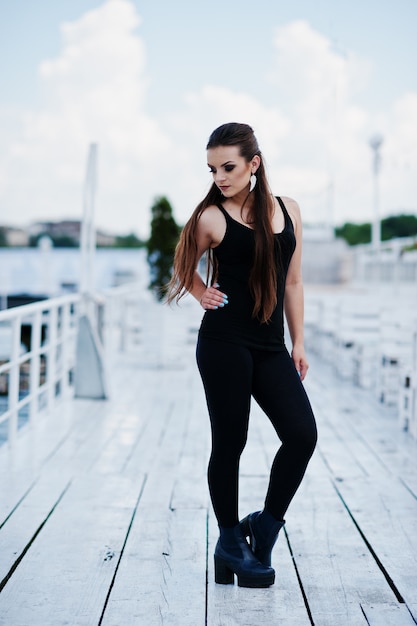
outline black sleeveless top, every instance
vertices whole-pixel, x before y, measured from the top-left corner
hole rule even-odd
[[[277,286],[277,305],[268,323],[262,323],[257,319],[252,318],[254,302],[249,290],[249,277],[252,265],[255,246],[255,234],[254,230],[233,219],[222,206],[218,205],[226,220],[226,230],[223,240],[213,251],[218,263],[218,282],[220,290],[228,296],[229,303],[215,310],[206,310],[198,333],[203,337],[235,343],[251,348],[272,351],[285,350],[283,306],[286,275],[296,244],[293,224],[281,198],[277,198],[284,214],[285,222],[283,231],[274,235],[277,269],[280,274]],[[279,265],[279,254],[282,258]]]

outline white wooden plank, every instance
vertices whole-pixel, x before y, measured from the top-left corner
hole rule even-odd
[[[136,626],[140,624],[159,625],[163,623],[162,616],[162,609],[166,606],[163,590],[164,552],[166,548],[166,542],[168,522],[168,511],[162,511],[158,509],[145,515],[138,509],[117,575],[103,618],[102,626]]]
[[[317,410],[320,416],[320,430],[319,449],[334,476],[339,479],[347,476],[359,478],[375,474],[387,475],[387,468],[383,462],[369,447],[357,431],[351,428],[345,414],[334,402],[331,416],[318,405]]]
[[[46,459],[54,453],[69,434],[71,430],[71,403],[58,405],[62,417],[58,421],[54,415],[40,414],[35,424],[24,428],[19,432],[17,446],[11,452],[6,444],[0,448],[0,523],[33,486],[40,474],[41,469]]]
[[[96,419],[98,415],[99,406],[93,404],[89,401],[78,401],[59,406],[61,414],[58,420],[59,425],[54,434],[55,422],[50,415],[41,415],[32,433],[28,429],[22,433],[13,457],[7,465],[7,454],[1,459],[4,466],[0,478],[0,520],[4,520],[17,505],[22,502],[39,479],[44,471],[53,473],[62,471],[66,472],[69,466],[69,457],[63,458],[63,451],[69,448],[77,450],[83,441],[94,428]],[[85,415],[89,419],[82,419]]]
[[[86,407],[77,400],[73,401],[74,418],[70,436],[66,438],[59,450],[59,455],[48,460],[46,471],[56,471],[60,466],[64,467],[71,466],[76,473],[92,470],[106,449],[116,438],[118,433],[131,426],[132,417],[128,409],[129,405],[127,398],[130,394],[129,380],[124,380],[120,387],[120,400],[116,398],[112,401],[98,400],[94,402],[93,407],[89,403]],[[102,467],[102,471],[106,471],[106,467]]]
[[[165,602],[161,609],[163,624],[167,626],[192,626],[205,623],[206,611],[206,558],[207,536],[207,510],[178,509],[172,512],[166,547],[164,551],[165,563],[162,588]]]
[[[148,471],[157,461],[161,463],[162,472],[166,467],[172,470],[173,454],[177,463],[177,456],[183,444],[184,426],[187,419],[187,405],[183,404],[184,396],[184,380],[182,372],[179,377],[166,370],[160,370],[159,375],[160,385],[167,391],[161,396],[155,397],[154,406],[151,417],[147,422],[146,427],[132,452],[123,469],[124,474],[133,476],[139,471]],[[161,485],[169,474],[160,475]]]
[[[380,602],[388,603],[394,599],[392,593],[370,554],[366,550],[359,535],[353,532],[354,528],[342,504],[335,501],[331,484],[325,477],[316,476],[310,470],[288,512],[286,528],[297,566],[312,614],[314,623],[326,626],[332,626],[336,623],[346,625],[366,623],[360,607],[361,603],[370,603],[376,599]]]
[[[410,481],[415,485],[417,491],[416,443],[409,435],[401,431],[398,427],[396,412],[392,408],[386,407],[377,402],[369,393],[355,387],[349,383],[341,385],[339,380],[325,363],[312,360],[312,375],[307,378],[306,385],[318,414],[323,415],[334,424],[338,425],[342,420],[348,424],[357,437],[361,437],[366,444],[389,470],[389,471]]]
[[[158,403],[157,399],[159,386],[157,378],[154,373],[144,370],[138,373],[134,369],[134,377],[130,371],[129,379],[124,381],[124,386],[120,391],[122,395],[125,387],[132,388],[141,388],[131,396],[128,403],[125,397],[122,407],[117,406],[117,413],[124,413],[124,418],[119,422],[101,449],[94,462],[94,471],[118,473],[122,471],[137,447],[141,445],[141,438],[157,416]],[[111,411],[112,420],[114,421],[114,412]]]
[[[402,476],[403,468],[408,467],[408,477],[414,475],[417,465],[417,456],[411,461],[409,454],[410,446],[391,429],[396,426],[394,418],[389,421],[389,414],[378,415],[379,423],[375,421],[375,402],[369,402],[355,407],[355,400],[350,399],[350,410],[345,412],[345,419],[338,419],[338,403],[335,399],[328,403],[328,392],[320,395],[325,415],[319,427],[320,435],[333,431],[338,437],[320,437],[319,446],[329,468],[333,469],[337,463],[337,487],[364,535],[393,582],[398,588],[398,593],[404,596],[409,603],[413,601],[415,590],[415,578],[417,546],[417,501],[411,490],[406,488]],[[351,469],[358,463],[364,470],[364,476],[357,475]],[[349,406],[343,393],[339,394],[339,405]],[[349,464],[344,458],[349,456],[355,461]],[[374,429],[370,431],[369,420],[374,424]],[[361,419],[360,430],[355,424]],[[392,439],[387,436],[391,431]],[[400,450],[401,443],[406,445]],[[351,420],[356,422],[353,427]]]
[[[34,538],[46,522],[50,514],[63,496],[70,483],[70,474],[66,472],[42,477],[33,488],[0,530],[0,586],[4,585],[7,578],[29,547]]]
[[[404,604],[390,603],[392,604],[382,604],[362,605],[363,612],[366,617],[369,626],[411,626],[415,625],[415,622],[407,608]]]
[[[176,618],[181,607],[183,614],[192,603],[184,594],[179,605],[176,596],[181,588],[180,581],[187,563],[186,555],[195,561],[192,570],[196,577],[197,588],[195,599],[196,605],[190,613],[190,621],[197,614],[201,615],[205,605],[205,509],[173,511],[170,507],[174,486],[182,469],[179,462],[183,450],[190,405],[184,402],[184,387],[178,384],[171,392],[159,398],[158,411],[153,422],[158,428],[148,428],[134,455],[125,468],[125,474],[134,477],[139,467],[146,467],[148,474],[139,506],[103,619],[103,626],[109,626],[122,623],[127,626],[140,623],[159,624],[171,619],[171,608]],[[167,387],[178,382],[169,371],[161,370]],[[188,577],[188,582],[183,588],[185,595],[190,582]],[[176,402],[172,404],[172,398],[177,398]],[[172,575],[177,569],[178,576]]]
[[[27,495],[37,482],[39,476],[35,474],[29,468],[18,472],[9,471],[2,474],[1,481],[0,506],[0,527],[4,524],[13,511]]]
[[[186,401],[188,419],[184,435],[183,443],[177,468],[177,476],[174,487],[170,506],[174,509],[181,508],[202,508],[207,509],[209,498],[207,479],[207,468],[210,451],[210,425],[202,385],[195,369],[187,384],[187,397]]]
[[[140,480],[135,483],[125,478],[110,477],[105,481],[101,475],[84,477],[73,484],[0,595],[1,626],[23,626],[29,624],[35,626],[76,624],[80,626],[98,624],[136,504],[140,487]]]
[[[415,602],[416,595],[417,547],[417,501],[405,490],[398,490],[386,481],[385,490],[379,488],[375,480],[363,480],[362,483],[346,481],[337,486],[344,500],[360,529],[405,601],[411,603]]]

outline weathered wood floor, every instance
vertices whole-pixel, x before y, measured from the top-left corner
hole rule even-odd
[[[202,389],[194,361],[195,330],[199,322],[199,311],[191,305],[172,311],[148,306],[141,312],[141,343],[116,361],[110,373],[112,394],[109,401],[73,400],[59,407],[54,416],[40,420],[31,439],[23,432],[13,459],[4,446],[0,451],[0,626],[118,626],[141,625],[204,626],[306,625],[329,626],[397,626],[417,624],[417,444],[400,430],[394,412],[375,403],[372,395],[336,378],[329,367],[313,358],[306,384],[319,425],[319,444],[304,481],[287,514],[287,525],[274,550],[273,563],[278,573],[274,587],[256,590],[214,584],[212,555],[218,531],[209,503],[205,474],[209,450],[209,426]],[[269,469],[278,442],[268,422],[254,404],[248,443],[241,463],[241,515],[261,507]]]

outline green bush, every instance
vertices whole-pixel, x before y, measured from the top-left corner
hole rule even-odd
[[[416,215],[399,214],[401,215],[390,216],[381,220],[381,240],[386,241],[394,238],[414,236],[417,235],[417,219]],[[349,245],[365,244],[371,242],[371,223],[356,224],[348,222],[342,226],[335,228],[336,237],[344,238]]]
[[[174,253],[180,232],[180,228],[176,223],[172,212],[172,208],[167,198],[163,196],[156,198],[151,210],[152,217],[151,222],[151,232],[150,237],[147,243],[147,258],[150,270],[150,281],[149,288],[153,290],[158,299],[162,300],[165,294],[164,288],[171,278]]]

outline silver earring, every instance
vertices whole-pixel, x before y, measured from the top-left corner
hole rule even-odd
[[[250,178],[250,187],[249,192],[252,192],[255,187],[257,182],[257,178],[255,174],[252,174]]]

